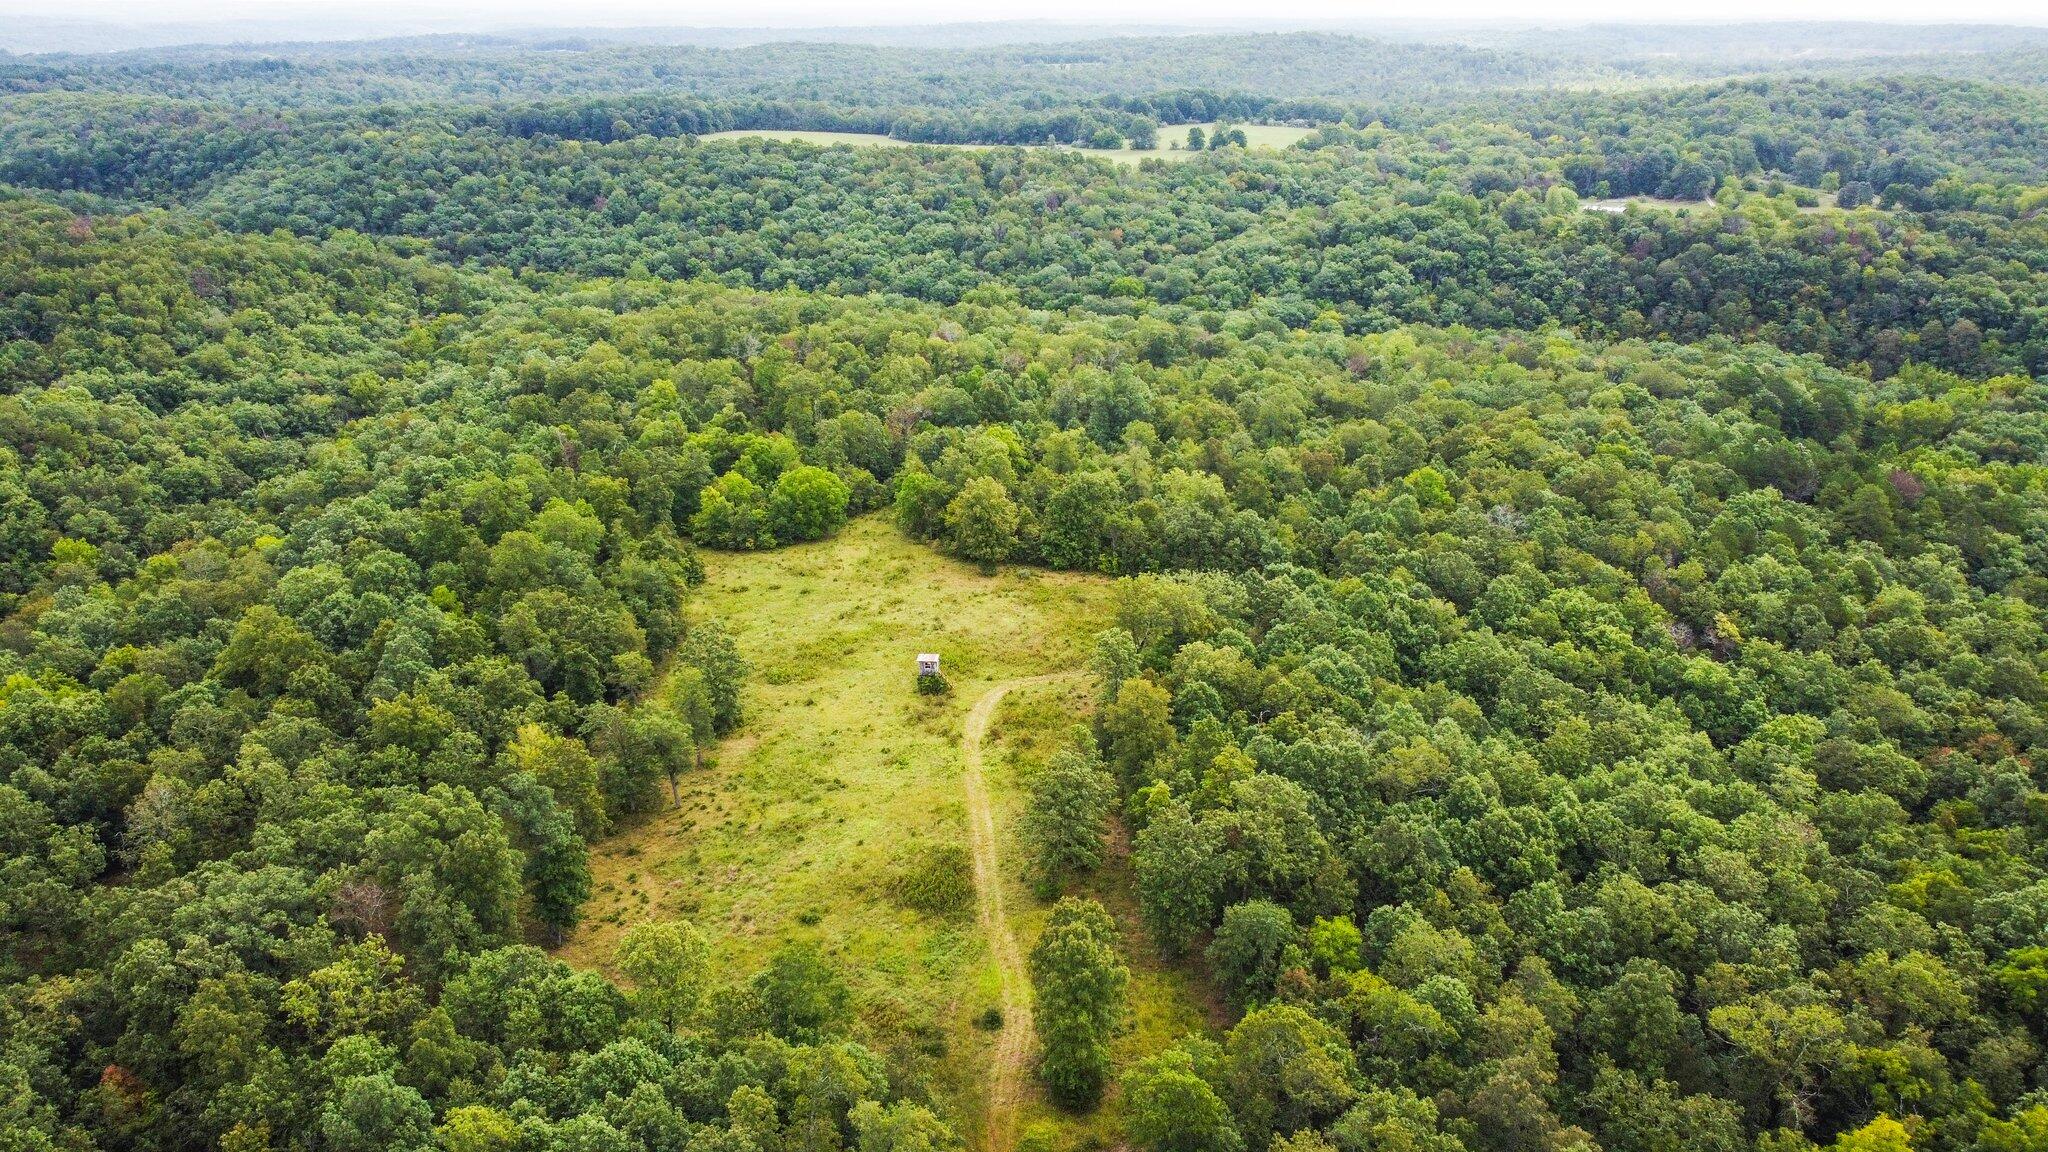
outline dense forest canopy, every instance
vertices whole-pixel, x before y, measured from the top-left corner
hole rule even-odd
[[[961,1121],[933,1089],[947,1007],[852,991],[841,959],[799,940],[748,970],[720,964],[700,927],[652,919],[623,934],[612,980],[549,955],[591,895],[590,846],[661,809],[744,715],[747,656],[696,598],[706,555],[817,541],[863,513],[959,558],[1119,578],[1087,668],[1096,712],[1031,778],[1017,832],[1046,898],[1127,881],[1142,940],[1217,991],[1219,1026],[1118,1064],[1132,946],[1100,904],[1059,898],[1028,954],[1047,1097],[1074,1112],[1113,1099],[1121,1138],[1144,1152],[1892,1152],[2043,1152],[2048,1135],[2048,104],[2014,77],[2024,36],[1958,82],[1984,33],[1946,32],[1920,65],[1771,61],[1738,30],[1666,68],[1520,31],[1483,43],[1365,43],[1324,33],[958,47],[441,43],[0,60],[0,710],[0,1149],[915,1151],[959,1147]],[[700,137],[773,126],[1002,147],[851,148]],[[1186,123],[1218,121],[1201,153],[1125,166],[1045,140],[1195,148]],[[1227,126],[1264,119],[1314,127],[1297,149],[1242,148]],[[1581,198],[1659,200],[1602,213]]]
[[[1577,62],[1522,53],[1446,45],[1390,45],[1320,32],[1218,37],[1131,39],[957,49],[782,42],[729,49],[570,42],[540,52],[528,47],[461,46],[452,52],[423,48],[336,45],[309,52],[196,54],[173,51],[12,63],[5,72],[8,86],[22,89],[155,91],[174,96],[285,104],[509,99],[597,93],[658,92],[703,98],[800,99],[842,106],[907,104],[966,107],[1133,95],[1187,86],[1251,92],[1274,98],[1370,99],[1415,91],[1490,88],[1562,79],[1588,67]]]
[[[1914,359],[1979,373],[2048,365],[2041,188],[2048,180],[2048,104],[2010,89],[1929,81],[1745,81],[1651,94],[1508,101],[1478,118],[1432,118],[1411,127],[1329,125],[1299,151],[1213,151],[1200,161],[1131,170],[1046,151],[878,151],[694,140],[696,133],[742,123],[806,121],[790,109],[677,104],[657,99],[252,115],[229,106],[135,97],[17,96],[0,131],[0,176],[23,185],[182,205],[240,229],[416,237],[457,262],[582,275],[736,276],[757,286],[895,293],[952,303],[977,286],[1008,285],[1038,307],[1272,308],[1297,326],[1330,309],[1354,332],[1413,322],[1523,329],[1555,323],[1602,335],[1759,338],[1885,374]],[[1721,199],[1688,215],[1581,213],[1579,195]],[[1818,212],[1771,185],[1820,189],[1875,212]],[[1056,111],[1025,135],[1083,133],[1093,118]]]

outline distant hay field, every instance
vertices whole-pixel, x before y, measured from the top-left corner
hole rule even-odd
[[[700,139],[710,141],[755,138],[829,146],[833,145],[899,147],[917,146],[912,142],[872,133],[788,130],[735,130],[702,135]],[[1181,148],[1190,127],[1200,128],[1206,138],[1215,130],[1215,122],[1196,124],[1162,125],[1159,131],[1160,147],[1151,150],[1083,148],[1065,145],[1029,145],[1024,147],[1052,147],[1132,165],[1147,158],[1181,162],[1198,154]],[[1234,124],[1245,133],[1249,147],[1258,149],[1290,147],[1311,134],[1312,129],[1275,125]],[[987,144],[929,144],[920,146],[955,148],[990,148],[1008,146]]]

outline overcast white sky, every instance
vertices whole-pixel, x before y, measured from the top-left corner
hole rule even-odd
[[[0,0],[0,15],[101,18],[138,22],[238,20],[362,14],[385,20],[473,23],[480,27],[518,25],[692,25],[697,26],[864,25],[1009,19],[1181,23],[1212,19],[1329,21],[1353,19],[1509,19],[1521,21],[1616,20],[1666,23],[1692,20],[1811,19],[1929,22],[1986,22],[2048,25],[2048,0],[1701,0],[1678,4],[1639,0],[1295,0],[967,0],[555,0],[334,0],[324,3],[301,0],[66,0]]]

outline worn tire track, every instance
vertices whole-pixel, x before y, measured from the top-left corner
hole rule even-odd
[[[1066,673],[1054,673],[999,682],[990,687],[975,703],[966,716],[962,738],[963,776],[978,919],[997,967],[1000,1009],[1004,1018],[987,1076],[987,1098],[983,1127],[983,1147],[989,1152],[1006,1152],[1015,1146],[1018,1115],[1023,1100],[1026,1072],[1037,1041],[1031,1011],[1031,988],[1023,957],[1007,920],[994,821],[982,767],[982,745],[988,725],[1001,701],[1012,689],[1058,680]]]

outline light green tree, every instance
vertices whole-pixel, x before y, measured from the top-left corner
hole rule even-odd
[[[846,521],[850,487],[833,473],[814,466],[800,466],[785,472],[775,481],[769,500],[768,518],[770,528],[779,542],[822,540]]]
[[[1213,1084],[1203,1078],[1191,1053],[1178,1045],[1141,1062],[1123,1076],[1125,1134],[1144,1152],[1238,1152],[1243,1143],[1231,1113]]]
[[[708,942],[698,928],[684,921],[663,921],[638,924],[623,934],[614,959],[620,970],[635,984],[633,999],[642,1012],[673,1029],[686,1025],[699,1005],[709,971],[710,951]]]
[[[990,568],[1008,558],[1016,551],[1019,512],[1009,493],[999,480],[983,476],[969,481],[946,507],[946,526],[953,549],[961,555]]]

